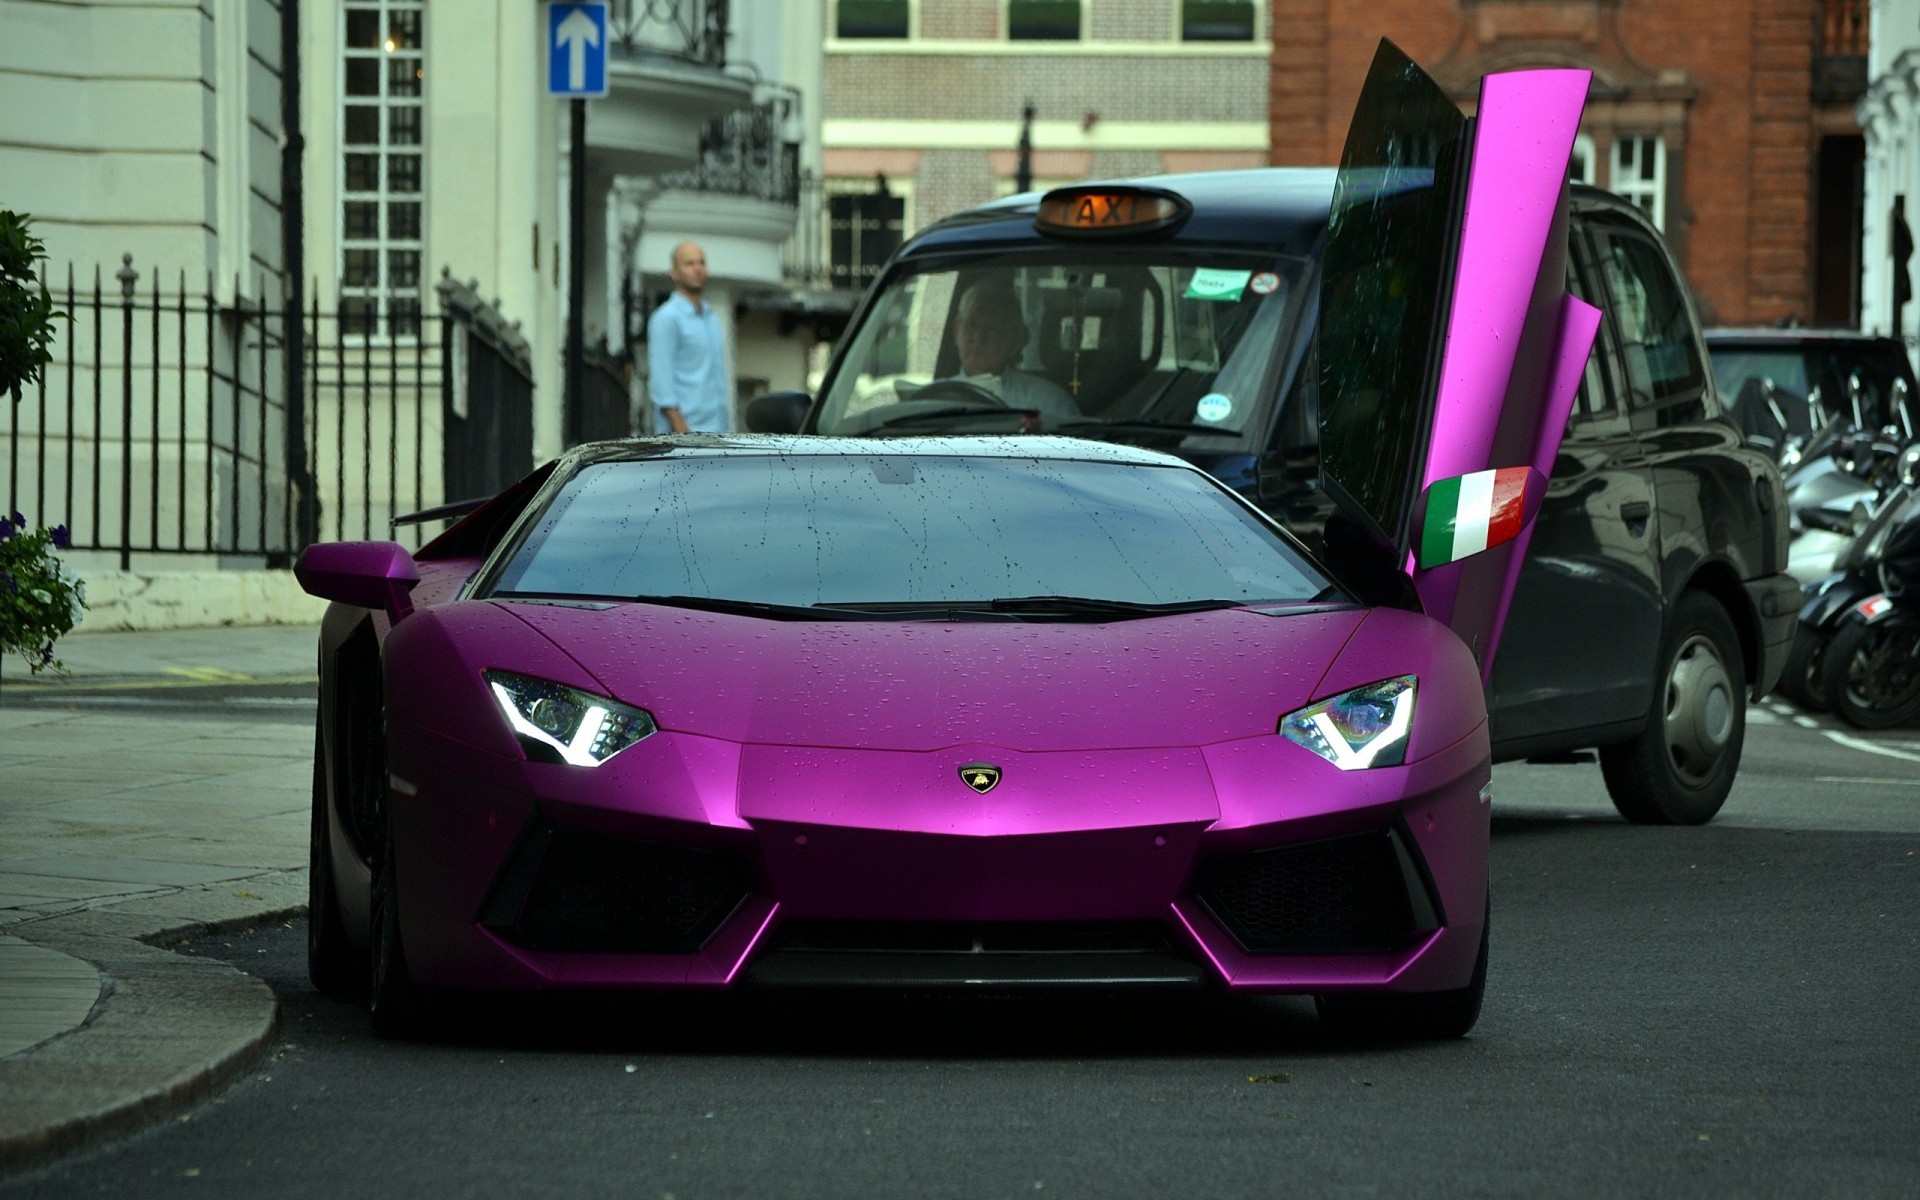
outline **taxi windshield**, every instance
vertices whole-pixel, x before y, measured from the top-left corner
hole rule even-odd
[[[825,392],[817,432],[830,435],[921,434],[936,432],[1059,432],[1095,436],[1103,426],[1163,428],[1178,434],[1237,436],[1244,430],[1277,363],[1297,305],[1302,262],[1271,255],[1180,251],[1162,246],[1145,251],[1090,245],[1036,253],[938,261],[890,277],[858,326]]]

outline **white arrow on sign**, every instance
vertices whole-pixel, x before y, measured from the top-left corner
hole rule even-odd
[[[586,56],[588,47],[599,47],[600,35],[596,22],[582,9],[575,8],[560,23],[556,31],[556,45],[568,50],[568,71],[569,89],[577,91],[585,88]]]

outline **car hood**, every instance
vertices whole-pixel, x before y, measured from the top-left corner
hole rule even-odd
[[[784,621],[635,604],[596,610],[568,606],[495,602],[571,657],[611,696],[650,710],[662,729],[755,744],[915,751],[979,742],[1024,751],[1196,746],[1273,733],[1279,717],[1311,699],[1331,663],[1367,615],[1359,608],[1235,609],[1094,624],[974,622]]]

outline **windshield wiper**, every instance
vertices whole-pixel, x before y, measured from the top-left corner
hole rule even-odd
[[[1091,420],[1070,422],[1052,427],[1048,432],[1067,434],[1107,430],[1118,432],[1159,432],[1234,437],[1239,436],[1239,431],[1220,427],[1184,422],[1167,422],[1139,419]]]
[[[1249,601],[1233,599],[1205,599],[1160,603],[1152,603],[1063,595],[1039,595],[1020,597],[1000,598],[987,602],[991,611],[1025,613],[1063,612],[1074,613],[1105,613],[1146,616],[1196,612],[1241,607]]]
[[[965,416],[1012,416],[1018,418],[1037,416],[1036,410],[1020,408],[988,408],[977,405],[954,405],[938,409],[902,414],[889,418],[862,432],[860,436],[872,436],[893,427]]]
[[[628,598],[633,602],[730,614],[756,616],[780,620],[817,619],[819,615],[812,607],[768,602],[676,594],[672,595],[641,595]]]

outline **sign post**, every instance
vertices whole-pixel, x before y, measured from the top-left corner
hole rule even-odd
[[[568,285],[567,341],[564,367],[563,442],[570,446],[576,442],[582,408],[584,279],[582,270],[586,217],[585,182],[586,134],[586,98],[607,95],[608,7],[606,1],[556,2],[547,4],[545,54],[548,94],[570,98]]]

